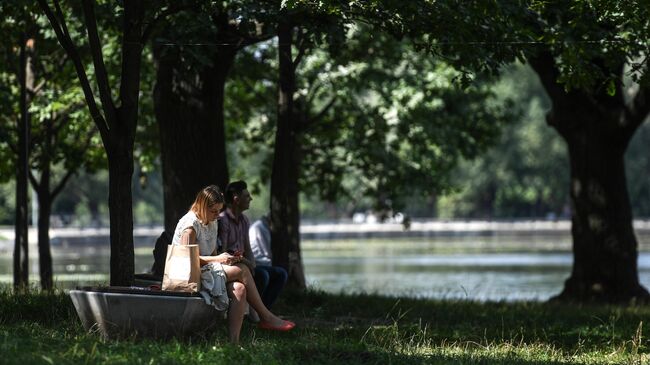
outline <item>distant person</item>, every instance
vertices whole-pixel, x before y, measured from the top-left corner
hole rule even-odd
[[[287,281],[288,275],[285,269],[281,267],[272,265],[271,235],[269,214],[263,216],[252,224],[249,230],[249,235],[250,245],[256,262],[255,273],[255,280],[263,302],[269,309],[276,300],[283,289]]]
[[[213,184],[199,191],[190,209],[178,222],[172,240],[172,244],[181,245],[198,244],[201,265],[218,264],[225,274],[226,287],[230,301],[228,320],[230,342],[238,344],[243,317],[247,302],[255,309],[261,318],[259,328],[284,331],[290,330],[296,325],[292,322],[280,319],[268,310],[264,305],[259,295],[253,278],[248,266],[243,264],[244,260],[240,255],[224,252],[219,254],[217,246],[218,227],[217,219],[223,207],[224,198],[219,188]]]

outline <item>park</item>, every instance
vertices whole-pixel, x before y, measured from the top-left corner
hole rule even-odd
[[[636,1],[459,1],[455,0],[283,1],[8,0],[0,3],[0,229],[0,363],[249,363],[650,364],[650,345],[644,333],[650,316],[650,124],[650,7]],[[213,325],[181,334],[173,329],[150,337],[130,326],[142,317],[167,311],[171,318],[183,319],[183,313],[163,309],[171,250],[197,245],[193,257],[221,281],[230,303]],[[138,318],[129,317],[119,337],[106,334],[102,323],[86,323],[78,292],[140,295]],[[268,222],[269,266],[286,273],[286,287],[270,303],[265,299],[248,241],[248,227],[262,221]],[[194,288],[173,300],[202,303]]]

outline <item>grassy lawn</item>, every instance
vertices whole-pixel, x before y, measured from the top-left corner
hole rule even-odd
[[[367,295],[332,295],[319,292],[287,293],[275,307],[275,312],[296,321],[299,328],[289,333],[264,332],[245,322],[242,334],[242,348],[227,345],[226,328],[189,339],[162,341],[131,339],[105,341],[96,335],[85,333],[78,320],[70,299],[64,294],[46,295],[13,295],[5,292],[0,295],[0,364],[74,364],[99,363],[122,364],[301,364],[305,363],[486,364],[650,364],[649,343],[642,332],[650,314],[650,307],[573,306],[535,303],[484,303],[387,298]]]

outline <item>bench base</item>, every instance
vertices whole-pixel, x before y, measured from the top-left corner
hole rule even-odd
[[[226,312],[220,312],[205,303],[201,296],[182,293],[171,293],[151,290],[132,288],[107,288],[87,288],[71,290],[69,294],[72,300],[82,324],[87,331],[97,332],[103,337],[107,338],[130,337],[143,337],[160,338],[183,337],[209,330],[222,323]]]

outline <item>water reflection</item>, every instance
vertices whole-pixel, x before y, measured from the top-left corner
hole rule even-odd
[[[327,258],[305,258],[305,267],[307,280],[310,285],[332,292],[341,292],[354,293],[358,292],[379,293],[385,295],[433,298],[486,300],[543,300],[560,291],[563,282],[569,274],[572,261],[571,253],[548,253],[512,254],[481,254],[426,255],[394,257],[344,258],[337,259]]]
[[[518,237],[508,240],[503,237],[456,239],[452,241],[444,238],[413,240],[370,240],[304,241],[303,246],[303,260],[308,285],[330,292],[358,293],[363,292],[394,296],[481,300],[545,300],[561,291],[565,279],[569,276],[573,258],[569,250],[570,237],[553,236],[545,238],[536,238],[534,246]],[[53,250],[55,279],[59,287],[70,288],[81,285],[90,285],[108,282],[109,252],[106,248],[93,246]],[[140,246],[136,249],[135,266],[137,272],[145,272],[150,268],[152,259],[150,248]],[[650,287],[650,252],[641,252],[639,258],[639,270],[640,280],[646,287]],[[0,254],[0,282],[12,283],[12,259],[10,253]],[[38,261],[30,260],[32,280],[38,278]],[[641,237],[641,248],[646,247],[648,241],[646,237]]]

